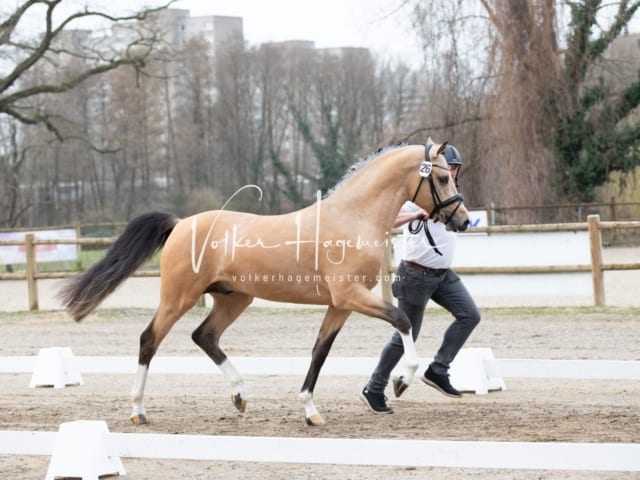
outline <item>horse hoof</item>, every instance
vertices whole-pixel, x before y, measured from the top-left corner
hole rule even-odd
[[[136,414],[138,415],[133,415],[130,417],[130,421],[135,425],[140,425],[147,424],[147,420],[145,415],[143,414]]]
[[[233,404],[237,409],[240,413],[244,413],[246,409],[247,402],[246,399],[243,399],[240,394],[232,394],[231,399]]]
[[[325,425],[325,422],[321,415],[314,415],[306,418],[306,424],[310,426],[320,426]]]
[[[393,381],[393,385],[395,397],[397,398],[401,396],[408,388],[409,386],[408,384],[404,382],[404,378],[402,377],[396,377]]]

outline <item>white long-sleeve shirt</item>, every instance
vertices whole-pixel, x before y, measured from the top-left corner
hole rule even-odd
[[[442,255],[437,254],[434,248],[430,245],[429,241],[422,228],[415,234],[410,233],[408,228],[411,221],[403,226],[404,260],[411,261],[430,268],[450,268],[454,255],[456,243],[456,236],[454,232],[447,231],[445,225],[441,222],[437,222],[430,219],[426,220],[428,229],[434,241],[435,245]],[[421,209],[414,203],[407,201],[402,205],[401,212],[416,212]]]

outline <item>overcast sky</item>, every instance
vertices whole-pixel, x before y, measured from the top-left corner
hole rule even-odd
[[[385,46],[396,51],[402,51],[404,44],[408,43],[407,32],[410,27],[409,22],[404,20],[402,15],[394,13],[394,6],[402,2],[393,0],[319,0],[313,1],[291,0],[243,0],[221,1],[179,0],[174,7],[190,9],[192,15],[230,15],[243,17],[245,36],[251,43],[296,39],[314,40],[319,47],[348,46],[372,46],[378,48]]]
[[[402,58],[406,63],[417,64],[420,60],[419,42],[412,29],[407,11],[398,12],[397,8],[404,0],[179,0],[170,7],[189,9],[192,16],[215,15],[239,16],[243,18],[245,40],[253,45],[269,41],[295,40],[313,40],[317,47],[360,46],[371,48],[376,54],[392,58]],[[167,3],[163,0],[64,0],[60,13],[67,14],[87,6],[92,9],[101,9],[117,14],[130,13],[146,6],[156,6]],[[18,0],[0,0],[2,10]],[[73,24],[77,28],[88,28],[81,24]]]
[[[417,67],[421,61],[419,42],[411,26],[410,11],[406,8],[398,9],[406,0],[178,0],[171,7],[189,9],[192,16],[213,15],[239,16],[243,18],[245,40],[254,45],[269,41],[296,40],[314,40],[317,47],[361,46],[370,48],[377,54],[387,58],[398,59]],[[166,3],[166,0],[64,0],[60,13],[65,14],[85,8],[102,9],[117,14],[131,13],[146,6],[156,6]],[[640,14],[636,14],[629,30],[640,33]],[[0,11],[11,7],[12,2],[17,4],[23,0],[0,0]],[[608,5],[607,10],[613,13],[615,4]],[[83,24],[73,24],[77,28],[84,28]]]

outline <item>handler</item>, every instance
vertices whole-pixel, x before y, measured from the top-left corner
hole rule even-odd
[[[427,302],[431,299],[454,315],[454,320],[446,331],[441,345],[433,361],[421,377],[423,382],[450,397],[459,398],[463,395],[450,384],[448,372],[451,363],[481,319],[479,310],[458,275],[450,268],[455,250],[456,234],[446,230],[445,225],[428,218],[429,214],[412,202],[406,202],[397,216],[394,227],[409,224],[404,228],[405,256],[398,268],[392,287],[393,294],[398,300],[398,307],[407,314],[412,326],[413,339],[416,340],[420,331]],[[359,397],[374,414],[390,414],[394,411],[387,404],[384,392],[392,371],[402,357],[404,350],[400,336],[396,331],[383,349],[376,367]],[[462,164],[462,159],[456,147],[448,145],[443,153],[450,168],[451,179],[457,184],[458,175]],[[399,377],[394,380],[394,394],[399,397],[407,387]]]

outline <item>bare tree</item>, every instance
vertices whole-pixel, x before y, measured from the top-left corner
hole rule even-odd
[[[158,8],[144,10],[131,15],[115,16],[102,11],[80,8],[66,15],[62,0],[19,0],[14,10],[7,10],[7,6],[0,7],[0,122],[14,130],[19,126],[43,126],[59,140],[81,139],[86,145],[82,149],[109,151],[111,147],[91,142],[88,113],[89,103],[96,99],[78,90],[79,86],[107,72],[122,68],[130,68],[137,74],[141,73],[155,51],[158,39],[154,32],[140,27],[139,21],[171,4],[173,0]],[[5,223],[14,225],[27,210],[16,205],[27,205],[24,199],[17,198],[23,190],[35,188],[48,205],[59,197],[51,182],[62,182],[62,176],[69,180],[73,173],[81,177],[80,165],[70,160],[52,168],[53,176],[45,180],[40,177],[38,185],[23,185],[23,170],[27,164],[52,167],[51,163],[28,160],[31,156],[45,152],[36,146],[48,143],[48,139],[38,134],[37,128],[28,133],[18,133],[19,140],[13,144],[15,149],[3,158],[10,163],[10,178],[14,178],[19,188],[12,186],[0,190],[0,207],[9,206],[12,213]],[[78,22],[89,19],[101,20],[128,30],[127,42],[120,48],[92,35],[90,31],[74,29]],[[37,17],[41,19],[40,30],[36,36],[27,37],[25,24]],[[80,195],[84,186],[77,177],[73,181],[74,197]],[[47,160],[55,162],[62,147],[58,146],[47,155],[54,155]],[[48,216],[44,210],[40,214],[45,215],[46,221],[55,221],[55,217]],[[76,95],[67,97],[62,102],[62,97],[72,91]],[[29,32],[35,28],[30,23]],[[64,147],[68,155],[70,147]]]
[[[493,97],[483,107],[483,113],[490,120],[482,124],[481,135],[484,145],[479,150],[487,160],[486,165],[491,172],[483,184],[485,198],[490,194],[496,195],[495,200],[513,205],[537,205],[555,202],[554,180],[556,173],[553,142],[554,137],[551,111],[558,82],[560,61],[556,37],[555,0],[481,0],[491,24],[491,59],[489,63],[494,66],[492,88]],[[521,222],[533,221],[535,217],[522,215],[517,220]]]
[[[638,1],[623,0],[616,3],[617,9],[610,22],[601,21],[601,11],[611,5],[598,0],[563,1],[553,0],[482,0],[478,3],[431,0],[419,2],[404,2],[416,10],[417,25],[429,50],[425,58],[442,60],[452,53],[450,65],[465,65],[446,84],[456,98],[461,98],[452,81],[461,73],[468,79],[475,79],[476,110],[466,117],[479,119],[474,129],[464,131],[463,141],[473,140],[474,145],[465,144],[465,151],[473,153],[471,168],[464,173],[473,175],[473,182],[464,182],[465,190],[470,187],[474,204],[485,204],[493,200],[501,204],[518,205],[553,203],[558,200],[591,200],[596,186],[606,181],[608,170],[629,170],[640,162],[640,123],[628,114],[639,105],[640,77],[615,93],[606,79],[594,76],[594,69],[611,43],[619,36],[640,6]],[[443,118],[443,125],[466,123],[465,114],[457,111],[450,122]],[[557,11],[565,4],[570,12],[568,23]],[[529,221],[539,219],[531,215],[508,219],[512,221]],[[462,45],[466,35],[472,41]]]
[[[412,139],[426,141],[429,136],[438,142],[447,141],[457,146],[463,154],[465,165],[461,174],[462,181],[461,185],[467,205],[482,205],[487,195],[494,195],[497,182],[494,176],[490,180],[484,172],[493,172],[494,167],[487,164],[485,154],[481,151],[483,119],[489,121],[485,106],[491,95],[491,85],[494,78],[491,63],[484,60],[490,58],[491,42],[486,29],[486,19],[476,2],[428,0],[419,2],[403,2],[405,6],[411,6],[413,13],[414,25],[422,38],[424,55],[424,66],[418,90],[419,95],[414,108],[414,114],[417,130]],[[495,189],[488,188],[490,183]]]
[[[254,67],[251,55],[239,44],[226,50],[217,52],[215,62],[215,83],[217,94],[214,110],[214,120],[216,140],[218,144],[218,173],[216,185],[225,197],[234,193],[238,186],[260,183],[263,177],[263,156],[256,155],[259,135],[258,122],[255,115],[255,106],[258,102],[258,91],[255,80]]]
[[[422,88],[423,84],[419,79],[419,73],[401,63],[393,65],[385,65],[381,70],[379,80],[380,90],[387,92],[381,99],[383,103],[382,107],[383,117],[378,123],[385,132],[384,141],[391,143],[415,130],[419,123],[417,116],[424,98]]]
[[[289,101],[292,88],[296,83],[296,76],[304,71],[300,66],[306,63],[306,59],[313,50],[310,45],[304,42],[283,42],[285,43],[262,45],[256,56],[261,102],[260,109],[261,127],[269,179],[267,187],[271,211],[275,213],[284,210],[297,209],[313,201],[310,195],[315,186],[315,181],[313,168],[308,168],[309,153],[301,139],[292,115]]]
[[[124,66],[128,66],[138,71],[144,68],[146,59],[153,51],[156,38],[148,38],[141,32],[129,44],[124,52],[105,50],[89,43],[84,44],[82,51],[72,50],[58,40],[80,19],[99,18],[117,23],[145,19],[150,13],[166,8],[173,0],[161,7],[145,10],[129,16],[113,16],[103,12],[86,9],[67,15],[58,22],[54,22],[54,16],[63,0],[27,0],[20,3],[12,13],[0,23],[0,51],[5,58],[10,57],[15,59],[15,63],[0,80],[0,114],[6,114],[26,124],[43,123],[60,138],[63,138],[55,123],[56,113],[41,108],[36,110],[27,100],[39,95],[66,92],[93,76]],[[31,70],[46,62],[54,62],[61,57],[81,57],[87,67],[55,82],[44,81],[38,84],[19,85],[19,79]],[[37,39],[19,40],[19,27],[29,10],[40,6],[45,8],[42,33]]]
[[[319,171],[318,188],[325,192],[339,180],[346,170],[359,156],[372,151],[381,141],[383,133],[379,109],[383,104],[379,100],[383,94],[377,81],[376,64],[367,49],[345,49],[341,51],[318,52],[307,67],[306,72],[298,77],[299,89],[304,94],[297,97],[291,96],[290,106],[298,129],[306,142],[310,147],[318,163]]]
[[[177,124],[179,157],[185,160],[186,183],[189,189],[211,188],[216,169],[214,164],[212,134],[213,127],[212,110],[214,101],[213,60],[209,45],[200,36],[190,40],[185,47],[181,56],[183,65],[180,79],[181,91],[185,92],[180,97],[181,103],[177,106],[181,121]]]
[[[1,141],[0,160],[0,225],[10,227],[15,227],[21,217],[31,205],[25,196],[21,195],[20,188],[19,175],[26,158],[26,151],[19,149],[17,134],[17,126],[15,121],[0,122],[0,137]]]

